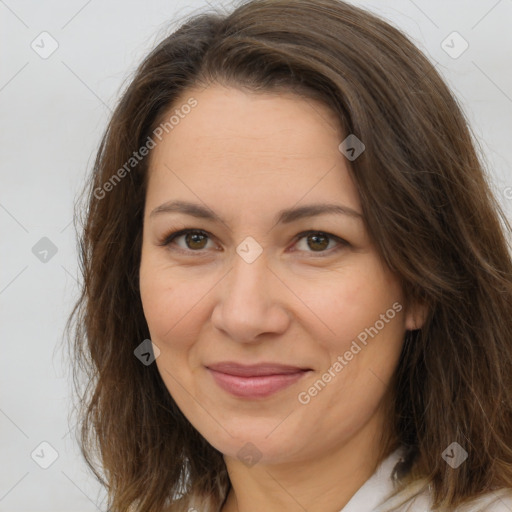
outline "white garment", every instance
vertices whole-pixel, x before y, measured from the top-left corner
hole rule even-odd
[[[385,503],[388,498],[395,490],[392,474],[396,464],[400,461],[403,454],[403,448],[399,448],[385,459],[380,465],[375,472],[363,485],[340,512],[383,512],[389,508],[392,502]],[[504,489],[493,493],[489,493],[466,506],[457,508],[454,512],[512,512],[512,489]],[[425,492],[396,510],[400,512],[432,512],[429,492]]]

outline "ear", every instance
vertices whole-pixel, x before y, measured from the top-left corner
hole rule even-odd
[[[407,330],[414,330],[421,329],[424,325],[426,321],[428,313],[428,308],[426,304],[420,301],[409,305],[406,310],[405,315],[405,325]]]

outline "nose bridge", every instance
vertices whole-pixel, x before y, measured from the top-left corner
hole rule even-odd
[[[234,302],[233,307],[237,304],[248,305],[257,309],[263,307],[263,303],[267,302],[268,297],[266,292],[270,281],[270,272],[266,255],[262,253],[252,261],[245,258],[238,253],[233,259],[233,267],[228,280],[229,284],[229,297]],[[237,251],[241,250],[242,244],[237,249]]]
[[[251,245],[245,246],[243,241],[237,248],[237,254],[234,255],[232,268],[219,290],[218,298],[212,318],[214,325],[225,332],[228,336],[237,341],[252,341],[260,334],[266,332],[281,332],[286,328],[288,316],[277,298],[278,292],[273,274],[268,265],[266,254],[262,251],[254,259],[254,252],[249,259],[243,256],[251,253],[255,249]],[[249,247],[249,251],[243,251]]]

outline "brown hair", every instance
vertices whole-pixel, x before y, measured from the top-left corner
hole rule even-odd
[[[383,260],[399,278],[408,304],[420,301],[428,306],[428,317],[422,330],[407,332],[399,365],[392,381],[389,425],[380,460],[399,444],[406,446],[410,457],[403,487],[421,480],[431,486],[435,507],[452,508],[489,490],[512,487],[512,261],[503,229],[512,230],[491,192],[463,112],[432,64],[400,31],[374,15],[339,0],[256,0],[243,3],[230,14],[208,13],[192,16],[154,49],[137,70],[113,114],[98,151],[92,176],[87,185],[85,214],[80,239],[81,295],[68,321],[68,330],[75,319],[73,351],[76,373],[82,451],[88,464],[107,488],[112,512],[124,512],[132,506],[148,512],[186,509],[192,496],[218,510],[229,490],[229,480],[221,453],[212,447],[185,418],[166,389],[155,365],[143,366],[133,351],[149,334],[139,295],[138,283],[148,159],[143,159],[105,192],[104,185],[154,133],[155,126],[188,89],[216,82],[257,92],[295,92],[305,98],[324,102],[337,116],[344,134],[355,134],[366,146],[365,152],[350,164],[370,234]],[[454,471],[440,455],[454,441],[469,453],[469,458]]]

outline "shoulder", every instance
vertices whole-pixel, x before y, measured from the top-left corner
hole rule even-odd
[[[466,504],[459,507],[456,512],[512,512],[512,488],[504,488],[499,490],[488,493],[477,498]]]
[[[512,489],[501,489],[501,490],[490,492],[470,500],[454,509],[453,512],[512,512]],[[410,502],[404,507],[399,509],[400,512],[433,512],[431,496],[428,492],[423,492]]]
[[[374,476],[367,484],[373,483],[375,488],[370,489],[373,495],[378,487],[386,490],[387,497],[377,507],[357,508],[353,510],[371,510],[375,512],[433,512],[433,498],[429,482],[425,478],[413,481],[399,492],[395,485],[397,481],[394,475],[398,466],[403,460],[405,454],[403,449],[398,449],[383,462]],[[503,488],[487,492],[472,498],[449,512],[512,512],[512,488]],[[384,481],[387,485],[383,487],[375,484],[382,484]],[[380,477],[381,481],[377,482],[376,477]],[[348,512],[352,512],[351,508]]]

